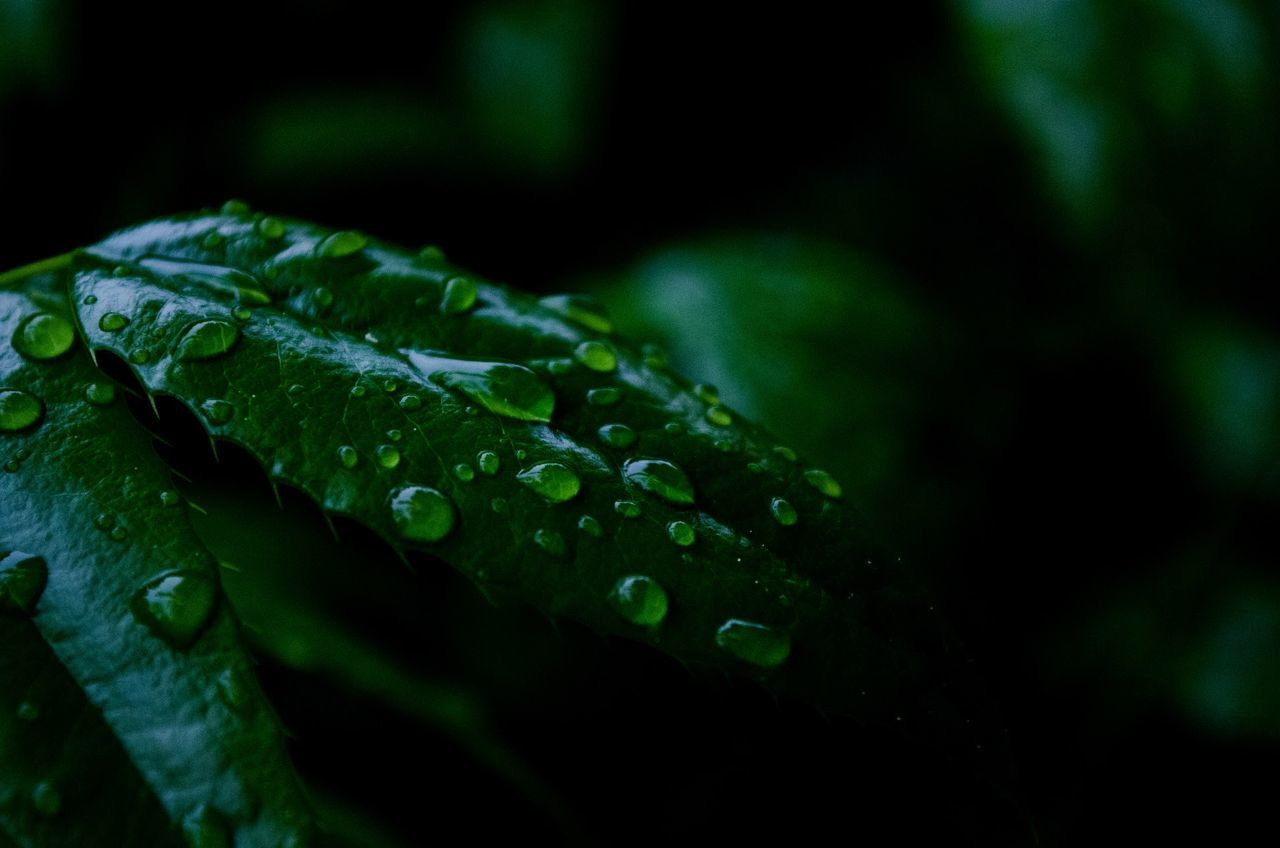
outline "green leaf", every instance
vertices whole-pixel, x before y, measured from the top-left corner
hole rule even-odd
[[[281,731],[257,685],[234,620],[219,597],[217,565],[195,535],[165,469],[110,382],[95,369],[85,348],[57,325],[71,321],[63,290],[27,280],[20,290],[0,290],[0,396],[0,446],[6,460],[0,484],[0,757],[0,830],[21,845],[114,844],[177,844],[179,830],[206,832],[206,840],[233,834],[243,844],[278,844],[308,828],[310,815],[284,749]]]

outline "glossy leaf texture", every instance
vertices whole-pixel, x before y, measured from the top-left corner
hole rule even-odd
[[[307,836],[311,816],[287,756],[280,727],[255,682],[251,658],[241,645],[238,626],[221,598],[216,563],[195,535],[165,467],[112,384],[95,366],[74,330],[62,280],[56,286],[37,278],[0,293],[0,444],[6,461],[0,477],[0,808],[0,835],[19,845],[123,844],[196,845],[276,845]]]

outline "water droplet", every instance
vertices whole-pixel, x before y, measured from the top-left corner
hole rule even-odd
[[[836,479],[826,472],[818,469],[811,469],[804,472],[803,476],[805,480],[827,498],[837,499],[842,497],[842,488]]]
[[[574,350],[574,357],[589,369],[600,372],[613,372],[617,366],[616,356],[609,346],[599,341],[591,340],[580,343]]]
[[[359,455],[355,448],[349,445],[340,445],[337,450],[337,455],[341,464],[345,468],[350,469],[355,468],[359,461]]]
[[[18,551],[11,551],[0,560],[0,611],[5,611],[29,614],[33,611],[46,586],[48,574],[45,562],[42,558]]]
[[[210,359],[223,355],[234,345],[239,336],[239,330],[236,325],[221,319],[210,319],[198,322],[189,327],[177,344],[176,355],[179,360],[189,361]]]
[[[58,789],[49,781],[41,781],[32,790],[31,797],[34,808],[41,816],[50,817],[57,815],[62,807],[62,798]]]
[[[259,235],[268,240],[274,240],[283,237],[285,233],[285,226],[281,220],[273,216],[266,216],[259,220],[256,225],[256,229]]]
[[[365,386],[361,384],[357,384],[352,387],[350,394],[354,397],[362,397],[366,394],[367,390]]]
[[[671,421],[664,424],[664,431],[668,433],[668,434],[677,435],[685,431],[683,427],[679,422]]]
[[[441,305],[441,311],[446,314],[453,315],[466,313],[474,307],[477,297],[477,289],[474,281],[466,277],[454,277],[446,283]]]
[[[770,504],[770,511],[775,520],[780,524],[786,526],[791,526],[797,523],[798,517],[796,510],[791,503],[784,499],[780,498],[773,498]]]
[[[98,324],[99,328],[104,332],[113,333],[118,332],[127,326],[130,322],[128,318],[120,313],[112,312],[107,312],[100,317]]]
[[[177,507],[181,502],[181,496],[176,490],[162,490],[159,494],[159,499],[162,505],[166,507]]]
[[[651,627],[660,624],[667,614],[669,603],[667,593],[658,582],[649,577],[641,575],[632,575],[621,578],[616,584],[609,597],[610,604],[624,619],[638,626]]]
[[[427,245],[420,250],[418,254],[419,258],[424,260],[442,262],[446,259],[444,251],[438,245]]]
[[[653,459],[635,459],[626,463],[623,468],[624,478],[630,483],[638,486],[649,493],[676,505],[689,505],[694,503],[694,493],[692,485],[685,474],[679,467],[668,461]]]
[[[387,430],[386,434],[387,438],[394,442],[398,442],[402,440],[403,434],[401,430],[394,428]]]
[[[610,334],[613,329],[612,323],[601,304],[590,296],[575,294],[561,294],[547,296],[540,299],[539,304],[588,329],[604,334]]]
[[[636,502],[628,500],[619,500],[614,502],[614,508],[617,513],[624,518],[636,518],[640,516],[642,511],[640,506]]]
[[[573,360],[569,359],[553,359],[547,361],[545,366],[548,373],[557,376],[561,376],[569,373],[574,369]]]
[[[526,461],[528,455],[526,450],[522,449],[517,449],[515,452],[516,459],[520,462]]]
[[[455,476],[462,482],[470,482],[475,478],[475,473],[471,466],[465,463],[455,465],[454,470]]]
[[[232,317],[242,322],[250,320],[252,313],[247,307],[241,306],[237,306],[231,309],[231,313]]]
[[[604,387],[588,391],[587,396],[587,402],[591,405],[601,407],[613,406],[621,400],[622,394],[619,389],[612,387]]]
[[[87,305],[92,305],[97,303],[98,299],[96,295],[90,294],[83,299],[83,303]]]
[[[477,456],[477,466],[480,472],[488,476],[493,476],[497,474],[500,468],[501,463],[499,455],[492,451],[482,451]]]
[[[574,472],[562,464],[553,462],[545,462],[533,466],[517,473],[517,479],[522,483],[552,503],[560,503],[571,499],[576,496],[580,489],[580,480]]]
[[[562,557],[567,553],[567,547],[565,541],[559,533],[546,529],[538,529],[533,536],[534,542],[548,554],[557,558]]]
[[[349,230],[335,232],[327,236],[315,246],[315,252],[317,256],[328,258],[340,258],[349,256],[363,250],[368,244],[367,238],[363,234]]]
[[[685,547],[692,545],[696,540],[696,533],[693,527],[688,523],[684,521],[677,520],[670,522],[667,526],[667,533],[670,539],[676,544]]]
[[[793,462],[797,460],[797,455],[795,451],[789,447],[785,446],[775,446],[773,449],[773,453],[782,459],[789,462]]]
[[[128,535],[127,529],[124,526],[118,525],[110,529],[109,536],[113,541],[120,542],[124,541]]]
[[[212,617],[216,606],[218,591],[215,581],[206,574],[192,571],[177,571],[156,578],[149,582],[133,597],[133,612],[154,633],[180,649],[193,643]]]
[[[139,265],[157,275],[175,277],[205,287],[217,295],[251,305],[268,305],[271,301],[270,296],[261,289],[261,284],[253,275],[234,267],[153,256],[147,256],[137,261]]]
[[[10,459],[4,463],[3,469],[8,473],[15,473],[21,469],[21,462],[15,459]]]
[[[244,676],[230,667],[222,671],[217,680],[217,690],[219,698],[229,707],[236,712],[246,712],[252,703],[250,687]]]
[[[477,361],[430,356],[410,350],[408,355],[412,363],[434,382],[463,394],[498,415],[519,420],[549,422],[555,405],[555,395],[536,373],[525,367],[510,363]]]
[[[722,406],[713,406],[708,408],[705,414],[706,419],[715,426],[726,427],[732,423],[732,416]]]
[[[150,355],[147,350],[139,348],[130,352],[128,357],[130,362],[137,365],[142,365],[148,363],[150,360]]]
[[[406,411],[413,411],[421,408],[422,402],[419,396],[412,394],[406,394],[400,398],[399,403],[400,408]]]
[[[114,401],[116,394],[115,387],[109,383],[91,383],[84,389],[84,396],[86,401],[96,406],[105,406],[109,405]]]
[[[15,389],[0,389],[0,431],[11,432],[22,430],[37,422],[42,417],[44,410],[43,403],[33,395],[24,391]]]
[[[446,496],[434,489],[417,486],[410,486],[399,489],[389,501],[393,519],[402,537],[412,541],[427,542],[436,542],[448,535],[455,523],[455,510],[452,501]]]
[[[494,497],[490,502],[490,507],[493,512],[499,514],[504,515],[508,513],[508,502],[503,497]]]
[[[102,512],[96,515],[93,521],[97,528],[103,530],[108,530],[114,525],[115,521],[114,517],[110,513]]]
[[[599,438],[607,444],[615,448],[624,449],[633,445],[637,439],[637,433],[625,424],[606,424],[597,431]]]
[[[71,324],[62,317],[48,313],[36,313],[25,318],[20,322],[12,338],[12,345],[20,353],[33,359],[48,360],[60,356],[69,350],[75,339],[75,331]]]
[[[40,715],[40,708],[31,702],[23,700],[17,710],[17,717],[21,720],[29,722],[37,720]]]
[[[644,364],[653,369],[660,370],[666,368],[668,364],[668,357],[665,351],[659,346],[655,344],[644,344],[641,349],[643,357]]]
[[[739,619],[730,619],[719,628],[715,637],[717,645],[738,659],[762,668],[772,668],[782,664],[788,657],[790,650],[790,637],[769,626]]]
[[[579,519],[577,525],[580,531],[590,536],[597,538],[601,537],[603,533],[603,529],[599,521],[590,515],[584,514]]]
[[[388,379],[383,381],[382,386],[383,391],[388,394],[395,393],[399,388],[399,383],[393,379]]]
[[[221,207],[221,214],[228,215],[242,216],[250,214],[250,207],[244,201],[236,199],[228,199]]]
[[[233,835],[231,827],[225,816],[210,806],[202,804],[182,819],[182,827],[183,833],[190,848],[233,848]]]
[[[202,403],[200,409],[205,418],[212,424],[218,426],[225,425],[234,417],[235,409],[233,405],[227,401],[219,399],[209,399]]]
[[[392,445],[386,444],[378,446],[375,450],[375,454],[378,464],[382,467],[388,469],[392,469],[398,466],[401,458],[398,449]]]
[[[720,400],[718,389],[713,385],[704,383],[700,383],[693,386],[693,391],[700,399],[709,404],[714,405],[719,404]]]
[[[221,246],[225,241],[224,236],[216,230],[205,233],[200,242],[201,248],[205,250],[212,250]]]
[[[334,300],[334,295],[328,288],[322,287],[318,287],[311,292],[312,302],[321,310],[329,308],[332,304]]]

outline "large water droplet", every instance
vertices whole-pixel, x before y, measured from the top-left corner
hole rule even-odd
[[[568,550],[564,538],[557,532],[546,529],[538,529],[533,536],[534,542],[548,554],[554,557],[563,557]]]
[[[650,627],[660,624],[667,614],[669,603],[667,593],[658,582],[649,577],[640,575],[622,577],[616,584],[609,597],[610,604],[623,618],[635,625]]]
[[[619,389],[612,387],[606,387],[589,390],[587,394],[587,401],[589,405],[601,407],[611,406],[616,404],[621,400],[622,394]]]
[[[545,462],[533,466],[518,473],[516,479],[552,503],[560,503],[571,499],[576,496],[580,489],[580,480],[572,470],[562,464],[553,462]]]
[[[96,406],[105,406],[109,405],[114,401],[116,394],[114,386],[109,383],[91,383],[84,389],[84,398],[90,403]]]
[[[382,467],[388,469],[392,469],[398,466],[401,456],[397,448],[392,445],[386,444],[378,446],[375,450],[375,454],[378,464]]]
[[[43,403],[33,395],[25,391],[14,389],[0,389],[0,431],[12,432],[22,430],[37,422],[44,413]]]
[[[75,331],[71,324],[60,316],[48,313],[36,313],[25,318],[20,322],[12,338],[13,347],[21,354],[37,360],[48,360],[60,356],[69,350],[75,340]]]
[[[154,256],[147,256],[137,261],[139,265],[160,276],[172,276],[202,286],[219,296],[252,305],[268,305],[272,299],[263,289],[258,279],[241,269],[228,266]]]
[[[770,504],[770,511],[775,520],[780,524],[786,526],[791,526],[797,523],[798,517],[797,513],[793,505],[783,498],[773,498]]]
[[[448,535],[455,523],[455,507],[447,496],[432,488],[416,486],[408,486],[399,490],[391,497],[390,504],[393,519],[402,537],[413,541],[436,542]]]
[[[41,815],[47,817],[55,816],[60,812],[62,805],[62,798],[60,792],[51,781],[42,781],[33,788],[31,795],[32,803],[36,811]]]
[[[475,305],[477,297],[477,289],[474,281],[466,277],[455,277],[447,281],[441,303],[441,311],[447,314],[454,315],[466,313]]]
[[[667,526],[667,533],[672,542],[680,546],[685,547],[692,545],[696,540],[696,531],[688,522],[677,520],[670,522]]]
[[[182,825],[183,833],[190,848],[230,848],[233,844],[233,836],[231,826],[225,817],[215,809],[207,805],[200,805],[183,819]]]
[[[368,243],[367,239],[363,234],[349,230],[335,232],[327,236],[315,246],[315,252],[317,256],[328,258],[340,258],[352,255],[364,249]]]
[[[842,488],[837,480],[827,472],[817,469],[811,469],[804,472],[803,478],[824,496],[830,498],[837,499],[842,497]]]
[[[212,424],[218,426],[225,425],[234,417],[235,409],[230,402],[219,399],[209,399],[202,403],[200,409],[205,418]]]
[[[623,465],[623,473],[626,480],[651,494],[676,505],[690,505],[694,503],[694,495],[693,486],[683,471],[673,463],[664,460],[652,459],[634,459]]]
[[[189,327],[177,344],[176,355],[179,360],[188,361],[209,359],[223,355],[234,345],[239,336],[239,329],[232,323],[219,319],[211,319],[198,322]]]
[[[119,313],[113,312],[107,312],[102,315],[99,320],[98,325],[101,330],[105,332],[112,333],[118,332],[130,323],[129,318]]]
[[[571,294],[548,295],[540,299],[539,304],[584,327],[600,333],[607,334],[612,332],[613,326],[602,305],[593,298],[585,295]]]
[[[617,366],[616,356],[610,347],[603,342],[592,340],[580,343],[574,350],[574,357],[589,369],[600,372],[610,372],[615,370]]]
[[[500,468],[501,463],[499,455],[492,451],[482,451],[477,456],[477,466],[480,472],[488,476],[492,476],[497,474]]]
[[[16,612],[29,615],[34,609],[47,583],[47,566],[42,558],[17,551],[11,551],[0,560],[0,611]]]
[[[606,424],[597,431],[600,439],[607,444],[615,448],[624,449],[633,445],[637,439],[635,431],[625,424]]]
[[[177,647],[185,647],[193,643],[213,616],[216,605],[218,591],[215,581],[207,574],[191,571],[177,571],[156,578],[145,585],[133,598],[133,609],[136,616],[154,633]]]
[[[715,637],[717,645],[738,659],[762,668],[772,668],[782,664],[789,657],[790,647],[790,638],[784,633],[765,625],[739,619],[730,619],[719,628]]]
[[[406,351],[407,355],[414,366],[435,383],[460,392],[497,415],[520,420],[549,422],[555,405],[555,395],[534,371],[512,363],[466,360],[453,358],[432,356],[415,351]]]

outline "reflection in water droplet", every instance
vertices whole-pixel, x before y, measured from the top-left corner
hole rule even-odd
[[[209,399],[202,403],[200,409],[205,418],[212,424],[220,426],[226,424],[234,417],[235,409],[231,403],[220,399]]]
[[[617,404],[621,399],[622,395],[619,389],[612,387],[605,387],[588,391],[587,396],[587,402],[591,405],[601,407],[611,406]]]
[[[398,449],[392,445],[386,444],[378,446],[375,450],[375,454],[378,464],[382,467],[388,469],[392,469],[398,466],[401,458]]]
[[[48,360],[62,355],[70,349],[75,339],[75,331],[71,324],[60,316],[48,313],[36,313],[25,318],[19,323],[12,338],[12,345],[20,353],[33,359]]]
[[[790,647],[790,638],[772,627],[739,619],[730,619],[719,628],[715,637],[717,645],[738,659],[762,668],[771,668],[782,664],[789,657]]]
[[[842,487],[831,475],[824,471],[817,469],[811,469],[804,472],[803,476],[806,481],[826,497],[835,499],[842,498]]]
[[[585,295],[571,294],[561,294],[542,297],[539,302],[542,306],[551,310],[588,329],[605,334],[612,333],[613,325],[602,305],[593,298]]]
[[[219,319],[211,319],[195,323],[185,332],[177,344],[176,355],[179,360],[189,361],[210,359],[223,355],[234,345],[239,336],[239,329],[232,323]]]
[[[498,454],[492,451],[482,451],[477,456],[477,465],[481,473],[490,476],[496,475],[500,468],[501,463]]]
[[[694,503],[694,493],[692,485],[683,471],[673,463],[664,460],[652,459],[633,459],[623,466],[623,477],[630,483],[638,486],[647,492],[675,505],[690,505]]]
[[[599,438],[608,445],[617,448],[624,449],[633,445],[637,439],[637,433],[625,424],[606,424],[597,431]]]
[[[120,331],[130,323],[128,318],[120,313],[112,312],[107,312],[100,317],[98,325],[102,331],[112,333]]]
[[[590,536],[597,538],[601,537],[603,533],[603,529],[599,521],[590,515],[584,514],[579,519],[577,525],[580,531]]]
[[[146,584],[135,596],[132,604],[135,615],[158,636],[180,648],[190,645],[199,635],[212,617],[217,603],[217,586],[213,579],[204,573],[191,571],[178,571],[158,577]]]
[[[453,315],[466,313],[474,307],[477,297],[477,289],[474,281],[466,277],[454,277],[447,282],[441,304],[441,311],[446,314]]]
[[[407,486],[397,491],[390,500],[390,507],[393,519],[401,536],[411,541],[436,542],[448,535],[455,523],[455,510],[452,501],[446,496],[434,489],[417,486]]]
[[[616,356],[609,346],[599,341],[592,340],[580,343],[574,350],[574,357],[589,369],[600,372],[613,372],[617,366]]]
[[[667,526],[667,533],[672,542],[680,546],[686,547],[692,545],[696,540],[696,533],[694,529],[691,525],[684,521],[677,520],[670,522]]]
[[[340,445],[337,450],[337,454],[341,465],[345,468],[350,469],[355,468],[359,461],[359,455],[355,448],[349,445]]]
[[[649,577],[641,575],[634,575],[621,578],[615,586],[609,597],[610,604],[624,619],[638,626],[651,627],[660,624],[667,614],[669,603],[667,593],[658,582]]]
[[[431,356],[415,351],[405,351],[412,364],[434,382],[447,388],[458,391],[497,415],[520,420],[549,422],[555,405],[555,395],[535,372],[523,366],[510,363],[478,361]]]
[[[44,413],[43,403],[33,395],[25,391],[14,389],[0,389],[0,431],[11,432],[22,430],[37,422]]]
[[[533,536],[534,542],[548,554],[557,558],[562,557],[567,553],[567,547],[565,541],[559,533],[546,529],[538,529]]]
[[[560,463],[548,462],[535,465],[518,473],[516,479],[552,503],[560,503],[571,499],[576,496],[580,489],[580,480],[574,472]]]
[[[775,498],[771,500],[770,508],[771,514],[778,523],[785,526],[791,526],[797,523],[798,517],[796,510],[788,501],[782,498]]]
[[[363,234],[349,230],[335,232],[327,236],[315,246],[315,255],[326,258],[340,258],[349,256],[363,250],[368,244],[367,238]]]
[[[92,383],[85,387],[84,394],[86,401],[96,406],[106,406],[111,404],[115,400],[116,392],[114,386],[109,383]]]
[[[48,576],[46,563],[42,558],[18,551],[11,551],[0,558],[0,611],[30,614],[34,609],[45,588]]]

